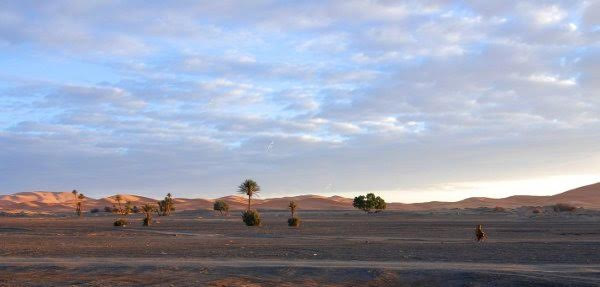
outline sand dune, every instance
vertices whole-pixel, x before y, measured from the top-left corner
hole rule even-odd
[[[585,208],[600,209],[600,183],[597,183],[550,196],[539,196],[517,195],[498,199],[482,197],[474,197],[455,202],[442,202],[436,201],[410,204],[398,203],[388,203],[388,209],[412,211],[427,210],[460,208],[497,207],[514,208],[522,206],[546,206],[558,203],[566,203]],[[59,212],[72,211],[75,203],[73,195],[69,192],[33,191],[0,196],[0,210],[7,211],[24,211]],[[300,210],[352,210],[352,199],[338,196],[327,197],[318,195],[302,195],[300,196],[273,198],[252,198],[252,208],[275,210],[285,210],[291,199],[298,204]],[[175,198],[176,207],[178,211],[186,210],[211,209],[215,200],[225,200],[229,205],[231,210],[244,210],[247,206],[247,197],[236,195],[231,195],[215,199],[205,199]],[[99,199],[85,198],[84,208],[88,210],[95,208],[102,209],[106,206],[116,205],[115,195]],[[128,194],[121,194],[122,204],[128,201],[137,206],[147,203],[156,203],[157,199]]]

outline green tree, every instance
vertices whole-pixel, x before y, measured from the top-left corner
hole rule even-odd
[[[243,183],[239,185],[238,189],[238,193],[243,194],[248,196],[248,206],[247,210],[249,211],[251,208],[251,198],[256,195],[261,191],[260,187],[255,181],[250,179],[246,179]]]
[[[223,214],[223,212],[228,213],[229,209],[228,203],[222,200],[218,200],[214,202],[213,208],[215,211],[219,211],[222,216]]]
[[[372,193],[365,195],[367,196],[362,195],[355,197],[353,201],[353,206],[358,209],[360,209],[368,213],[376,212],[380,212],[386,208],[386,204],[384,200],[380,197],[376,196]]]

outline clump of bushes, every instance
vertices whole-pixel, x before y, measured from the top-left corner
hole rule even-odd
[[[228,203],[222,200],[218,200],[214,202],[213,210],[218,211],[219,211],[222,216],[224,214],[222,213],[228,214],[229,208]]]
[[[289,218],[288,221],[288,225],[291,227],[296,227],[300,226],[300,219],[296,217],[292,217],[294,218]]]
[[[247,226],[260,226],[261,222],[260,215],[256,210],[247,210],[242,213],[242,218],[244,222]]]
[[[576,210],[576,207],[569,204],[561,203],[559,203],[553,206],[553,210],[556,212],[571,212]]]
[[[175,211],[175,203],[173,198],[172,197],[171,193],[168,193],[166,197],[162,200],[157,202],[158,206],[157,212],[159,216],[168,216],[173,212]]]
[[[114,226],[121,227],[123,227],[127,225],[128,224],[127,220],[123,219],[119,219],[114,222]]]
[[[143,220],[143,226],[149,226],[151,223],[152,217],[152,213],[156,211],[157,209],[156,207],[152,205],[147,203],[148,204],[143,205],[141,209],[145,216]]]
[[[98,213],[100,210],[98,208],[94,208],[90,210],[90,213]]]
[[[497,207],[494,207],[493,211],[496,212],[506,212],[506,209],[505,208],[500,206],[495,206]]]
[[[537,214],[541,213],[541,209],[540,208],[536,208],[534,209],[533,209],[532,213]]]

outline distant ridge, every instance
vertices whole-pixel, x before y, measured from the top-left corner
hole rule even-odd
[[[398,210],[415,211],[459,208],[498,207],[513,208],[523,206],[545,206],[560,203],[567,203],[579,207],[594,209],[600,209],[600,183],[595,183],[550,196],[517,195],[498,199],[482,197],[473,197],[455,202],[441,202],[437,201],[407,204],[401,203],[388,203],[388,210]],[[0,211],[21,211],[60,212],[73,211],[75,199],[71,192],[32,191],[0,196]],[[338,196],[327,197],[318,195],[301,195],[288,197],[262,199],[258,198],[251,199],[253,208],[268,210],[285,210],[290,200],[294,200],[298,205],[300,210],[352,210],[352,199]],[[242,210],[246,208],[248,198],[237,195],[231,195],[215,199],[199,199],[175,198],[177,211],[202,209],[211,210],[215,200],[225,200],[229,205],[231,210]],[[106,206],[111,206],[116,203],[114,196],[98,199],[86,198],[84,206],[85,211],[94,208],[102,209]],[[123,202],[130,201],[137,206],[147,203],[156,203],[156,199],[136,195],[122,194]]]

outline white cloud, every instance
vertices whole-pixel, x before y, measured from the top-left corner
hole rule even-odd
[[[562,9],[557,5],[552,5],[537,9],[533,12],[536,22],[540,24],[550,24],[562,21],[567,16],[567,12]]]

